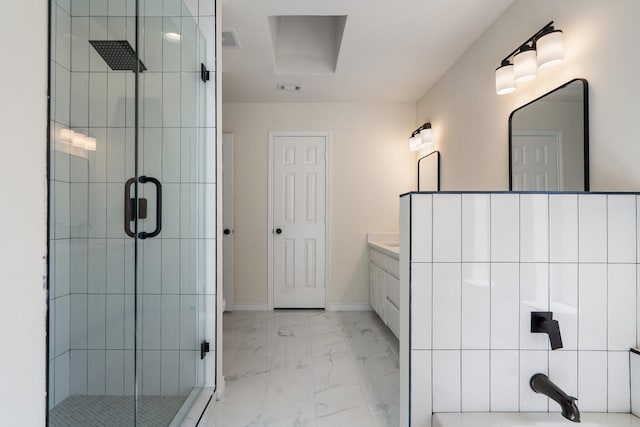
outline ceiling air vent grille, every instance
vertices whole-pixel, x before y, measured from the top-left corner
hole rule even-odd
[[[235,30],[232,30],[228,31],[222,31],[222,47],[225,48],[240,48],[240,44],[239,44]]]

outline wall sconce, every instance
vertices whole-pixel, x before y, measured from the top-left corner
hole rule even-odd
[[[521,83],[535,79],[538,68],[547,68],[558,64],[564,60],[564,52],[563,35],[561,30],[555,30],[551,21],[503,59],[500,66],[495,70],[496,92],[498,95],[502,95],[514,92],[516,89],[516,83]]]
[[[411,136],[409,139],[409,147],[410,151],[417,151],[422,148],[426,145],[432,142],[433,139],[431,127],[431,123],[427,122],[420,126],[419,128],[412,132]]]

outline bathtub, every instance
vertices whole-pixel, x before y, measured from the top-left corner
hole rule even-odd
[[[437,413],[432,416],[432,427],[526,427],[530,426],[541,427],[631,427],[640,426],[640,418],[626,413],[581,413],[581,423],[574,423],[565,419],[558,413],[496,413]]]

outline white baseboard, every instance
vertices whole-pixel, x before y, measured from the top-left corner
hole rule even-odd
[[[372,309],[369,304],[333,304],[328,306],[327,306],[326,310],[329,311],[371,311]]]
[[[228,310],[233,311],[268,311],[269,309],[267,304],[234,304],[233,306],[228,308]]]

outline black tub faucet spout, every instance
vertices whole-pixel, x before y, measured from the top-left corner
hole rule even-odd
[[[540,373],[535,373],[530,380],[530,388],[537,393],[543,394],[554,400],[560,405],[562,415],[567,419],[574,422],[580,422],[580,413],[577,404],[577,398],[568,395],[555,384],[544,374]]]

